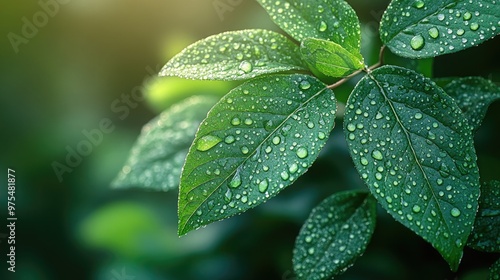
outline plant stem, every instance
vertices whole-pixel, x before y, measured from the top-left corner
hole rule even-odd
[[[331,85],[330,85],[326,88],[333,89],[334,89],[338,87],[357,75],[364,71],[368,73],[381,66],[384,64],[384,54],[386,46],[384,45],[383,45],[380,50],[379,55],[379,61],[375,64],[369,67],[364,67],[366,68],[357,71],[345,77]]]

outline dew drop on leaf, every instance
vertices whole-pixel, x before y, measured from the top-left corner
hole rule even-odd
[[[356,130],[356,126],[355,125],[351,123],[350,125],[349,123],[347,127],[348,131],[353,132]]]
[[[420,35],[417,35],[413,37],[410,42],[410,46],[415,50],[419,50],[423,48],[425,44],[424,38]]]
[[[377,160],[383,160],[383,156],[381,152],[378,150],[374,150],[372,153],[372,157]]]
[[[226,137],[224,141],[226,142],[224,143],[231,144],[235,142],[235,137],[231,135],[230,135]]]
[[[465,12],[467,13],[464,13],[463,19],[466,21],[470,20],[472,18],[472,14],[469,12]]]
[[[327,25],[324,21],[321,21],[319,27],[319,31],[322,32],[326,31],[328,26]]]
[[[435,39],[439,37],[439,32],[437,28],[435,27],[433,27],[429,29],[428,32],[431,38]]]
[[[253,120],[249,118],[248,118],[244,120],[244,123],[247,125],[252,125],[253,124]]]
[[[224,196],[224,200],[227,202],[230,202],[232,198],[232,193],[230,189],[228,189],[225,194]]]
[[[241,124],[241,120],[238,118],[236,117],[231,120],[231,124],[234,126],[240,125]]]
[[[243,72],[248,74],[248,73],[252,72],[253,68],[253,67],[251,63],[247,61],[243,61],[243,63],[242,61],[239,67],[241,71],[242,70]]]
[[[425,5],[425,3],[421,0],[417,0],[416,2],[415,0],[414,6],[419,9],[423,8]]]
[[[306,90],[310,88],[311,86],[311,84],[307,81],[305,80],[300,83],[300,87],[302,90]]]
[[[207,136],[204,136],[198,140],[196,148],[200,151],[208,151],[222,141],[219,137],[214,136],[210,135],[205,135]]]
[[[248,155],[249,151],[248,147],[244,146],[242,147],[241,148],[241,152],[246,155],[247,153]]]
[[[300,147],[297,151],[297,156],[302,159],[306,158],[308,156],[308,152],[307,149],[306,149],[302,147]]]
[[[289,179],[289,175],[286,171],[282,171],[280,175],[282,179],[286,181],[287,180]]]
[[[229,186],[232,188],[237,188],[242,184],[241,177],[239,173],[237,173],[229,183]]]
[[[259,190],[261,193],[265,193],[267,190],[269,185],[267,180],[267,179],[260,182],[258,188],[259,186]]]
[[[275,136],[272,141],[274,143],[272,144],[279,145],[281,142],[281,138],[279,136]]]
[[[459,217],[461,213],[461,211],[457,208],[453,208],[451,211],[451,215],[454,217]]]

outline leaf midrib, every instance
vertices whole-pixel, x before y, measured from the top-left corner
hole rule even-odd
[[[206,196],[206,198],[202,200],[185,221],[183,225],[179,230],[179,233],[183,234],[185,233],[184,229],[185,229],[188,223],[192,218],[196,212],[216,191],[236,173],[238,169],[242,167],[255,153],[262,145],[264,143],[277,133],[277,132],[293,115],[310,102],[317,97],[329,88],[325,87],[317,92],[317,93],[313,95],[303,103],[302,103],[291,113],[273,130],[269,134],[249,155],[227,176],[218,184],[210,194]],[[201,186],[200,184],[196,187],[191,189],[190,192],[196,188]],[[186,203],[183,209],[187,207]]]
[[[372,74],[373,73],[368,73],[368,75],[375,83],[379,89],[384,98],[386,102],[389,106],[392,112],[396,119],[396,121],[402,129],[404,133],[411,151],[412,155],[414,158],[416,163],[424,177],[426,185],[427,185],[429,190],[431,191],[433,200],[434,200],[438,207],[441,218],[445,225],[448,233],[452,234],[450,227],[447,222],[444,216],[443,211],[436,195],[433,189],[430,181],[419,160],[415,150],[412,143],[411,138],[407,129],[403,124],[392,103],[392,102],[386,94],[385,91],[378,81]]]

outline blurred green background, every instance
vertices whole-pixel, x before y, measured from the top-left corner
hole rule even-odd
[[[7,250],[6,227],[0,226],[0,279],[102,279],[106,280],[207,279],[294,279],[291,260],[295,237],[313,206],[334,192],[363,187],[349,157],[341,130],[337,127],[318,161],[305,176],[274,199],[244,214],[209,226],[179,239],[176,234],[177,192],[159,193],[140,190],[117,191],[110,188],[110,183],[122,166],[142,126],[173,102],[191,94],[203,94],[205,87],[220,95],[227,85],[193,84],[178,80],[160,81],[159,89],[146,93],[146,100],[126,106],[129,110],[117,112],[115,104],[124,104],[123,95],[129,95],[147,80],[154,79],[160,67],[185,46],[210,35],[225,31],[252,28],[278,29],[255,0],[199,0],[59,0],[3,2],[0,11],[2,37],[0,48],[0,169],[2,173],[0,221],[6,224],[6,168],[16,169],[16,274],[8,272],[5,260]],[[445,262],[427,243],[380,211],[375,235],[366,253],[342,279],[485,279],[488,267],[498,256],[478,253],[467,249],[459,274],[450,273]],[[500,83],[500,37],[474,49],[438,58],[433,63],[435,77],[479,75]],[[483,180],[499,179],[500,163],[499,141],[500,105],[496,103],[491,106],[483,127],[478,133],[476,146]],[[376,61],[380,44],[377,32],[377,22],[389,1],[349,0],[363,23],[363,52],[369,65]],[[75,149],[85,138],[83,132],[98,129],[102,119],[110,119],[115,129],[103,137],[80,162],[59,180],[53,168],[54,162],[65,163],[69,149]],[[339,99],[345,99],[355,80],[338,90]],[[52,3],[51,14],[47,14],[40,3]],[[26,21],[38,23],[33,28],[25,27]],[[25,32],[30,38],[13,37],[12,33],[21,36]],[[394,58],[395,63],[408,63]]]

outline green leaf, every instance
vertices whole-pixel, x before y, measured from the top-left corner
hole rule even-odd
[[[321,39],[307,38],[302,42],[300,50],[304,61],[312,68],[316,69],[327,76],[336,77],[344,77],[364,67],[363,59],[361,55],[356,55],[352,54],[341,46],[335,43]]]
[[[472,229],[478,205],[479,187],[479,177],[471,131],[467,122],[454,100],[427,78],[413,71],[393,66],[384,66],[365,76],[357,85],[347,103],[344,127],[350,151],[356,167],[363,179],[382,206],[398,221],[415,232],[433,245],[449,263],[452,270],[456,270],[461,258],[463,248]]]
[[[500,181],[493,181],[483,184],[481,190],[481,194],[479,202],[479,210],[477,214],[474,228],[467,245],[477,250],[488,252],[500,252]]]
[[[179,234],[181,235],[205,225],[245,211],[267,200],[292,183],[308,169],[317,157],[334,125],[336,102],[332,91],[314,77],[303,75],[273,75],[251,80],[234,89],[217,104],[213,108],[202,123],[187,157],[181,179],[179,199]]]
[[[301,42],[307,38],[317,38],[331,41],[340,45],[353,54],[357,55],[360,51],[360,46],[361,36],[359,20],[355,12],[349,4],[343,0],[333,0],[329,1],[319,0],[285,0],[281,1],[269,0],[257,0],[266,10],[276,24],[298,41]]]
[[[376,221],[376,201],[369,193],[356,191],[348,191],[333,195],[321,202],[312,212],[302,228],[296,240],[293,257],[294,269],[299,279],[330,279],[342,273],[353,264],[356,259],[363,254],[373,234]]]
[[[426,58],[456,52],[471,47],[476,46],[498,34],[500,30],[500,2],[496,0],[446,0],[442,1],[422,0],[393,0],[382,17],[380,29],[381,40],[389,47],[391,51],[401,56],[413,58]]]
[[[476,131],[480,126],[487,112],[489,105],[495,101],[500,99],[500,88],[490,81],[480,77],[467,77],[465,78],[458,78],[453,80],[443,88],[447,94],[454,98],[464,113],[473,131]]]
[[[241,80],[253,78],[260,75],[295,70],[306,70],[300,59],[299,47],[277,32],[255,29],[221,33],[199,41],[189,46],[169,61],[160,72],[160,76],[174,76],[191,79],[210,80]]]
[[[500,260],[499,258],[490,268],[490,273],[489,280],[500,280]]]
[[[128,158],[125,165],[112,183],[113,187],[120,188],[141,187],[155,190],[168,191],[177,188],[179,184],[182,166],[199,125],[206,116],[211,107],[217,102],[218,98],[207,96],[194,96],[174,105],[144,126],[141,133]]]

